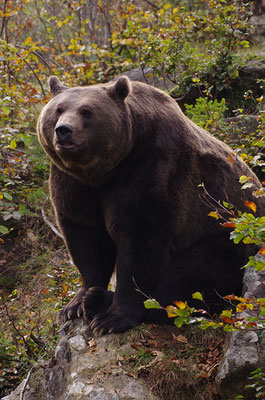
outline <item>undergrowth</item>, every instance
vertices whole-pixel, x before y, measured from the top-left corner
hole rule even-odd
[[[130,374],[136,378],[140,377],[144,379],[153,392],[158,395],[161,399],[168,400],[178,399],[179,400],[205,400],[218,399],[218,392],[214,380],[218,365],[222,356],[222,352],[224,336],[223,332],[210,330],[205,333],[196,328],[178,329],[171,326],[158,326],[150,324],[151,325],[142,325],[122,335],[122,342],[130,343],[135,352],[125,357],[122,361],[123,368]]]

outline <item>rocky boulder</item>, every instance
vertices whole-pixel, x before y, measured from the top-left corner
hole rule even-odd
[[[56,349],[54,358],[47,363],[42,362],[35,365],[30,372],[27,377],[14,392],[4,398],[3,400],[96,400],[154,400],[158,399],[141,379],[136,379],[124,371],[120,364],[119,360],[135,351],[129,343],[120,345],[119,340],[120,336],[112,334],[101,337],[93,338],[88,326],[84,324],[82,318],[66,325],[61,331],[61,339],[59,344]]]

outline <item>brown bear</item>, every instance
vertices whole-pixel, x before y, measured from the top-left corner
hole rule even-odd
[[[53,98],[43,109],[38,121],[38,132],[40,143],[51,159],[50,192],[58,223],[73,261],[81,273],[83,286],[73,299],[61,312],[62,320],[73,319],[82,315],[91,321],[91,328],[96,332],[122,332],[149,318],[143,303],[145,298],[136,288],[156,299],[165,306],[176,300],[190,300],[193,292],[200,291],[211,308],[218,300],[218,295],[240,293],[243,273],[241,269],[253,249],[246,246],[234,245],[229,238],[229,229],[222,227],[220,222],[208,216],[213,207],[202,195],[202,188],[198,186],[203,183],[210,196],[217,201],[229,201],[239,210],[246,211],[245,200],[256,201],[258,216],[264,212],[264,198],[252,198],[252,190],[260,186],[258,179],[242,160],[226,145],[186,118],[174,100],[163,91],[139,82],[132,82],[126,77],[120,77],[116,82],[85,87],[65,88],[56,77],[50,77],[49,83]],[[254,186],[251,191],[242,189],[238,179],[243,175],[250,177]],[[114,293],[106,289],[114,269],[117,275],[117,286]]]

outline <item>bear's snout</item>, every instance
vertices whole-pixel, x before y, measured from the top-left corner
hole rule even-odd
[[[75,144],[72,139],[72,136],[73,130],[71,126],[67,124],[60,124],[56,127],[55,128],[56,138],[55,143],[56,141],[56,146],[58,150],[72,150],[76,148]]]
[[[72,129],[70,125],[64,124],[59,124],[55,129],[56,134],[58,139],[61,140],[65,140],[69,139],[72,133]]]

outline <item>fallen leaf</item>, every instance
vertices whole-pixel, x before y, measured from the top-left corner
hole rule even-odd
[[[119,354],[117,356],[117,361],[124,361],[124,357]]]
[[[95,339],[94,338],[92,339],[88,342],[89,347],[92,348],[97,346],[96,343]]]
[[[182,335],[179,335],[174,338],[174,339],[179,342],[184,343],[188,343],[188,341],[186,337]]]

